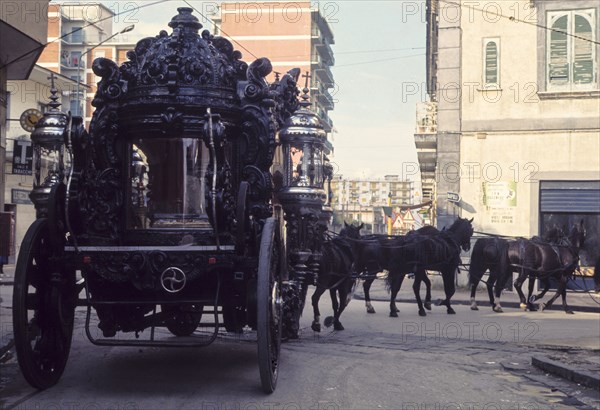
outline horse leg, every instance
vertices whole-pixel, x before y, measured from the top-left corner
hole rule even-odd
[[[442,304],[446,305],[448,314],[454,314],[456,313],[450,305],[450,300],[452,296],[453,296],[455,292],[454,273],[456,271],[456,267],[451,267],[453,268],[446,269],[442,271],[442,276],[446,298]]]
[[[311,329],[316,332],[321,332],[320,317],[320,313],[318,305],[320,298],[325,291],[327,287],[318,285],[314,293],[311,298],[313,307],[314,319],[311,325]]]
[[[542,279],[538,279],[539,282],[543,283],[544,288],[543,289],[541,293],[530,298],[530,302],[534,302],[542,298],[546,294],[549,289],[550,285],[550,279],[546,277]]]
[[[520,300],[520,308],[524,310],[527,307],[526,302],[525,296],[521,288],[523,284],[526,277],[526,274],[522,271],[517,278],[514,283],[514,286],[519,296]]]
[[[531,276],[528,279],[528,289],[527,306],[527,310],[532,311],[537,311],[536,307],[533,303],[533,296],[532,296],[534,288],[535,282],[535,278]]]
[[[500,298],[504,285],[503,281],[500,278],[503,273],[499,270],[495,269],[491,269],[487,284],[488,292],[492,306],[492,310],[497,313],[503,313],[502,306],[500,306]]]
[[[565,311],[565,313],[570,314],[574,314],[574,311],[569,308],[566,301],[566,285],[562,292],[561,291],[562,301],[563,307]]]
[[[397,295],[400,289],[405,275],[399,272],[397,273],[390,271],[388,275],[388,279],[390,284],[390,317],[398,317],[399,310],[396,306],[395,301]]]
[[[426,316],[426,315],[420,295],[420,285],[422,280],[425,273],[424,269],[418,268],[415,272],[415,277],[413,285],[413,289],[416,299],[418,306],[418,312],[419,316]]]
[[[432,300],[431,293],[431,282],[426,272],[425,272],[423,280],[426,286],[426,296],[424,304],[424,308],[431,311],[431,305],[432,307],[431,298]]]
[[[490,272],[486,286],[487,288],[488,294],[493,311],[499,313],[503,312],[502,308],[500,304],[500,297],[502,289],[500,283],[499,276],[500,278],[501,272],[495,267],[491,267]]]
[[[370,290],[371,286],[375,279],[374,275],[373,277],[366,278],[363,283],[363,288],[367,313],[373,314],[376,313],[376,312],[371,303],[370,294]],[[366,273],[370,276],[372,274],[368,273]]]
[[[338,289],[340,302],[339,307],[334,313],[334,318],[333,322],[334,330],[338,331],[345,330],[339,319],[342,313],[347,305],[347,297],[349,292],[346,283],[340,284]]]
[[[558,297],[560,295],[564,292],[565,294],[563,304],[563,308],[566,304],[566,287],[568,279],[564,274],[562,277],[561,275],[559,286],[556,292],[548,302],[544,303],[541,304],[541,310],[543,311],[550,308],[554,302]],[[566,307],[564,312],[568,313],[568,307]],[[569,313],[573,313],[572,311]]]
[[[478,310],[478,308],[475,297],[477,288],[480,281],[479,278],[474,277],[470,276],[469,280],[470,284],[470,300],[471,304],[470,309],[473,310]]]

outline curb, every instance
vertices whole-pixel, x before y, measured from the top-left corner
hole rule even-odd
[[[600,391],[600,376],[587,372],[578,370],[562,363],[555,361],[543,356],[533,356],[531,361],[532,365],[542,370],[568,380]]]
[[[568,306],[575,311],[591,313],[600,313],[600,303],[596,306],[570,305]],[[520,309],[520,302],[516,302],[503,300],[501,303],[502,307],[507,307]],[[470,300],[452,299],[451,302],[455,305],[465,305],[470,306]],[[478,306],[480,311],[487,308],[491,310],[491,306],[489,306],[489,302],[480,300]],[[554,304],[547,310],[554,311],[564,311],[560,302]],[[402,303],[416,303],[415,299],[397,298],[395,302]],[[389,298],[382,298],[378,296],[371,296],[371,301],[389,302]],[[355,294],[353,299],[364,300],[364,296]],[[436,305],[436,301],[432,301],[434,305]]]

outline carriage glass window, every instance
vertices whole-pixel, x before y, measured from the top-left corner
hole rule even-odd
[[[208,152],[201,140],[190,138],[150,138],[133,140],[130,146],[131,162],[129,180],[130,180],[127,219],[128,229],[143,229],[166,228],[176,229],[209,227],[205,205],[205,196],[206,192],[205,179],[206,167],[208,163]]]
[[[306,143],[304,144],[293,144],[285,150],[284,159],[288,164],[286,168],[291,171],[291,175],[287,175],[286,186],[314,187],[323,188],[323,153],[322,149],[311,144]]]

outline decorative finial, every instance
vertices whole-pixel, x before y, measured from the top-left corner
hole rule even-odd
[[[48,79],[51,81],[51,85],[50,92],[51,94],[49,98],[51,101],[49,104],[52,110],[59,111],[58,108],[62,104],[58,102],[59,97],[57,96],[58,91],[55,86],[55,81],[54,83],[55,75],[53,71]]]
[[[306,107],[310,106],[310,100],[309,102],[310,97],[308,93],[309,93],[309,87],[308,89],[309,80],[311,76],[309,71],[305,71],[307,72],[301,77],[305,78],[305,85],[302,91],[303,93],[301,96],[302,102],[301,100],[300,104],[302,107]]]
[[[280,72],[274,71],[275,78],[275,82],[279,82],[280,78]]]

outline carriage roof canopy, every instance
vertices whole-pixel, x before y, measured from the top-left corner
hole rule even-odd
[[[190,8],[182,7],[169,23],[172,33],[161,30],[157,36],[141,39],[132,51],[127,54],[128,60],[119,67],[111,60],[103,58],[95,59],[93,66],[94,73],[102,78],[92,104],[98,109],[111,102],[118,104],[119,123],[127,133],[144,134],[148,132],[178,129],[185,134],[192,131],[197,135],[201,127],[200,121],[205,117],[207,107],[211,107],[212,111],[221,115],[226,124],[234,122],[239,118],[240,102],[237,92],[238,82],[246,80],[248,65],[241,60],[242,54],[234,49],[229,41],[221,37],[215,37],[206,30],[199,33],[202,26]]]

